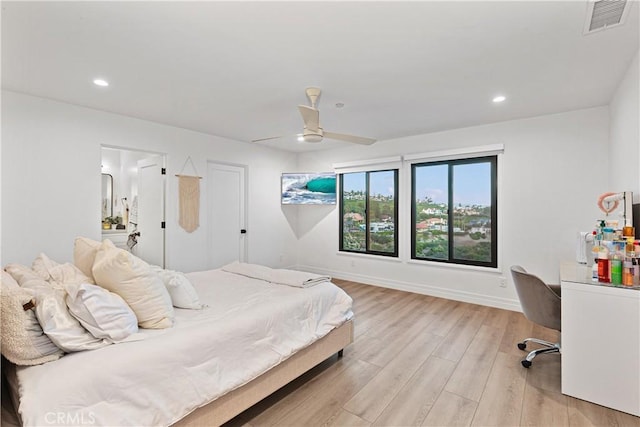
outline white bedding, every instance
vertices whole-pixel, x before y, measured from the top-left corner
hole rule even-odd
[[[324,276],[306,272],[286,269],[273,269],[269,267],[255,264],[234,262],[222,267],[223,271],[229,272],[273,283],[303,288],[310,287],[323,282],[332,280],[329,276]]]
[[[350,296],[328,281],[306,289],[274,284],[219,270],[187,274],[202,300],[208,307],[202,310],[175,309],[175,327],[164,330],[141,330],[146,340],[117,344],[96,350],[69,354],[57,361],[37,366],[16,368],[16,385],[20,398],[18,411],[25,425],[73,425],[144,426],[172,424],[197,408],[253,379],[326,334],[352,317]]]

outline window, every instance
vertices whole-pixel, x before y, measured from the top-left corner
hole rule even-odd
[[[372,254],[398,257],[397,215],[398,169],[387,170],[345,173],[340,174],[340,251]]]
[[[427,162],[412,165],[412,244],[411,253],[413,259],[491,267],[497,267],[497,156]]]

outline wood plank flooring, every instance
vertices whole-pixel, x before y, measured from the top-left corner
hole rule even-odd
[[[558,341],[558,332],[532,324],[519,313],[334,279],[354,300],[355,326],[355,342],[345,349],[343,358],[332,357],[229,422],[225,426],[466,426],[619,426],[640,427],[640,418],[563,395],[560,384],[560,355],[545,355],[537,357],[530,369],[523,368],[519,361],[526,355],[515,346],[521,339],[532,336],[553,341]]]

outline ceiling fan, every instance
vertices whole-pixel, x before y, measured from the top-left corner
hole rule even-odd
[[[320,88],[310,87],[306,89],[306,94],[312,106],[304,105],[299,105],[298,108],[303,119],[304,124],[303,133],[298,135],[300,141],[312,143],[320,142],[325,138],[349,142],[358,144],[369,145],[374,143],[377,139],[351,135],[324,131],[319,122],[319,111],[316,106],[321,92]],[[281,136],[276,137],[271,137],[252,140],[252,142],[261,142],[269,140],[281,138]]]

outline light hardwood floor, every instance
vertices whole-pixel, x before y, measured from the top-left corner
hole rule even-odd
[[[640,427],[640,418],[560,394],[560,355],[545,355],[537,357],[530,369],[522,368],[520,361],[526,353],[516,348],[521,339],[532,336],[556,342],[559,333],[531,323],[520,313],[340,280],[333,281],[354,298],[355,326],[355,342],[345,349],[343,358],[332,357],[301,377],[227,423],[226,427],[279,425],[300,426],[567,426],[621,426]],[[604,345],[600,343],[585,343],[586,350],[591,345]]]

